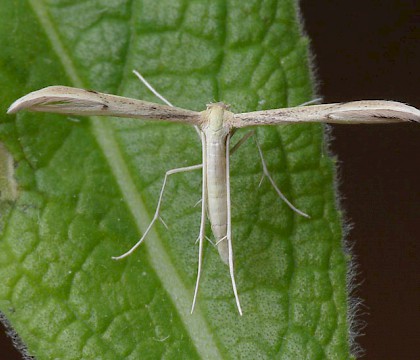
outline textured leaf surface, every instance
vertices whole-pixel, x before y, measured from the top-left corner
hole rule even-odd
[[[262,172],[254,142],[248,142],[232,157],[233,225],[237,280],[245,316],[237,315],[227,269],[210,243],[206,244],[204,271],[196,312],[189,314],[195,280],[198,248],[194,243],[198,233],[200,209],[193,206],[200,198],[200,172],[173,176],[164,199],[163,217],[169,229],[159,223],[142,247],[130,258],[117,262],[110,260],[133,246],[152,218],[165,170],[201,163],[200,144],[192,127],[121,119],[69,117],[49,114],[4,115],[7,107],[14,99],[28,92],[52,84],[77,86],[158,102],[130,72],[136,68],[169,100],[180,107],[202,110],[207,102],[224,100],[236,112],[283,107],[303,103],[313,96],[308,66],[307,39],[301,36],[293,1],[209,1],[137,0],[89,1],[47,0],[1,1],[0,118],[1,221],[0,226],[0,308],[28,348],[28,352],[40,359],[274,359],[344,359],[349,357],[346,291],[346,259],[342,249],[339,215],[335,209],[332,160],[325,154],[322,126],[297,125],[257,130],[271,173],[290,200],[312,216],[309,220],[298,216],[279,200],[267,181],[257,188]]]

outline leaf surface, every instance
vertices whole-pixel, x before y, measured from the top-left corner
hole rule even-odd
[[[292,212],[277,196],[266,179],[259,188],[262,169],[255,143],[248,141],[232,158],[233,241],[238,287],[245,316],[238,317],[227,269],[210,243],[205,244],[205,260],[197,307],[193,315],[189,314],[196,275],[200,208],[194,206],[200,198],[201,180],[199,172],[174,175],[165,194],[162,216],[169,229],[158,223],[141,247],[130,258],[118,262],[110,259],[128,250],[144,232],[153,215],[165,170],[201,163],[200,144],[194,129],[189,126],[121,119],[25,113],[14,116],[4,115],[10,102],[30,91],[54,84],[80,87],[159,102],[131,73],[132,68],[141,72],[163,96],[179,107],[203,111],[206,103],[219,100],[230,104],[234,113],[298,105],[312,98],[311,76],[308,64],[308,41],[300,32],[294,0],[242,1],[119,0],[107,1],[36,0],[3,2],[0,8],[0,34],[2,45],[0,56],[0,139],[1,201],[0,236],[0,309],[26,345],[28,353],[39,359],[317,359],[341,359],[350,358],[347,317],[346,260],[341,241],[340,216],[335,207],[333,162],[325,152],[321,125],[298,125],[258,129],[258,135],[270,170],[283,192],[295,205],[312,216],[309,220]]]

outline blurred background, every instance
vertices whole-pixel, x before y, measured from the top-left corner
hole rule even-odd
[[[332,128],[331,150],[339,160],[339,189],[341,196],[341,205],[352,228],[347,238],[357,265],[356,287],[353,296],[363,299],[363,303],[358,309],[358,320],[365,325],[356,341],[363,350],[365,359],[374,360],[400,359],[409,360],[419,359],[420,317],[420,125],[336,126]],[[397,100],[420,108],[419,86],[420,82],[420,0],[355,0],[351,1],[337,0],[301,0],[300,5],[307,33],[312,40],[312,49],[320,94],[325,102],[338,102],[365,99]],[[4,328],[0,328],[0,360],[23,359],[13,348],[11,340],[4,335]]]

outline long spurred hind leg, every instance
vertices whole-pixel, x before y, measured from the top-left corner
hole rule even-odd
[[[202,188],[201,217],[199,237],[199,252],[198,261],[197,276],[192,305],[191,308],[191,313],[193,313],[195,306],[197,298],[202,267],[203,248],[205,236],[206,211],[207,203],[207,180],[206,167],[207,163],[206,150],[206,146],[205,137],[203,133],[201,133],[202,149],[202,156],[203,160],[202,169]]]
[[[227,229],[226,240],[224,240],[228,242],[228,263],[232,285],[233,290],[238,311],[242,317],[242,311],[238,294],[237,289],[234,273],[233,253],[232,242],[232,235],[231,212],[230,184],[230,153],[229,149],[230,141],[230,137],[228,134],[226,142],[226,176],[227,198]]]
[[[125,253],[121,255],[116,257],[112,257],[112,259],[117,260],[124,258],[133,253],[136,249],[143,241],[147,235],[150,231],[153,225],[159,218],[159,214],[162,202],[163,195],[167,180],[169,176],[178,173],[196,170],[201,168],[204,166],[201,164],[197,165],[185,167],[173,169],[166,172],[163,183],[160,193],[158,202],[154,217],[141,238],[130,250]]]
[[[206,205],[206,189],[207,185],[206,180],[206,168],[205,164],[206,160],[205,153],[205,140],[204,136],[198,127],[194,126],[195,129],[202,142],[203,154],[203,164],[190,167],[171,170],[172,173],[193,170],[203,168],[202,200],[202,208],[200,230],[198,239],[199,243],[199,252],[197,276],[192,306],[191,309],[191,313],[193,313],[196,302],[198,291],[201,274],[202,264],[203,245],[205,237]],[[173,106],[170,102],[159,93],[140,73],[133,69],[133,72],[153,94],[169,106]],[[117,258],[118,259],[124,257],[136,249],[141,243],[153,224],[159,216],[158,214],[160,206],[161,198],[163,193],[163,189],[166,183],[167,176],[171,174],[166,173],[164,183],[162,188],[157,210],[153,219],[142,238],[129,252]]]

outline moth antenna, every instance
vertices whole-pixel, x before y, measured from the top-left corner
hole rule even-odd
[[[133,71],[133,72],[139,79],[154,95],[165,103],[165,104],[169,106],[173,107],[175,106],[171,103],[164,97],[147,81],[138,71],[134,70]]]
[[[133,72],[138,78],[153,94],[167,105],[173,107],[175,106],[170,102],[153,87],[138,71],[134,70],[133,71]],[[195,130],[200,138],[201,138],[201,132],[198,126],[194,125]]]

